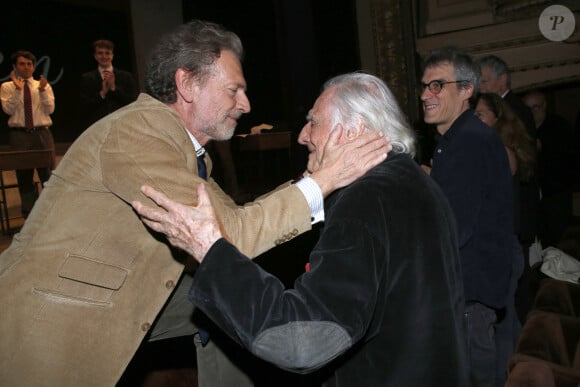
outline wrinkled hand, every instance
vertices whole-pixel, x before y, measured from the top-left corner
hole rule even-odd
[[[23,81],[21,77],[17,77],[15,74],[14,69],[10,74],[12,82],[13,82],[16,88],[16,89],[21,90],[23,89]]]
[[[321,189],[324,197],[337,189],[348,185],[371,169],[385,160],[392,147],[389,139],[383,136],[381,132],[375,131],[365,133],[352,141],[344,143],[339,145],[339,140],[343,129],[336,129],[331,132],[329,139],[324,149],[324,155],[318,169],[311,172],[310,176],[314,179]]]
[[[192,256],[200,263],[209,249],[222,235],[217,218],[204,185],[200,184],[197,189],[198,199],[198,206],[190,206],[181,204],[170,199],[162,193],[149,186],[142,186],[141,192],[155,202],[161,209],[149,207],[136,200],[131,203],[133,207],[141,217],[142,222],[155,231],[165,234],[170,244],[185,251]]]

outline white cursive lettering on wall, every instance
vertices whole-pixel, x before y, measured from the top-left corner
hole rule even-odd
[[[38,72],[42,64],[42,69],[41,73],[48,81],[52,85],[58,83],[62,76],[64,72],[64,68],[62,67],[59,72],[55,79],[49,80],[48,75],[49,77],[50,65],[50,57],[45,55],[40,58],[37,62],[35,68],[35,72]],[[11,79],[10,73],[6,76],[0,79],[0,83]],[[0,51],[0,64],[4,63],[4,56]]]

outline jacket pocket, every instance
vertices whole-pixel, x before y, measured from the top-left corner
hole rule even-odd
[[[69,254],[58,273],[59,277],[100,287],[107,289],[116,290],[120,289],[128,275],[128,270],[124,268],[101,262],[77,255]]]
[[[45,298],[45,300],[52,304],[56,303],[62,306],[68,305],[70,306],[74,305],[99,306],[110,307],[112,303],[111,297],[121,289],[129,273],[128,269],[99,261],[86,257],[69,253],[57,274],[59,279],[58,283],[51,287],[45,287],[35,286],[33,290],[34,293]]]

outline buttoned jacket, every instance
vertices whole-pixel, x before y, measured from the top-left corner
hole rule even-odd
[[[69,149],[52,175],[20,233],[16,234],[11,245],[0,257],[0,385],[13,386],[114,386],[118,380],[177,283],[183,271],[183,254],[171,250],[165,239],[146,228],[132,208],[131,201],[137,199],[153,205],[140,191],[141,184],[149,184],[181,203],[196,203],[196,186],[202,181],[197,175],[196,152],[182,122],[173,109],[143,93],[137,101],[108,116],[85,131]],[[310,213],[306,200],[298,188],[289,184],[244,207],[237,206],[210,177],[207,183],[208,192],[229,237],[248,255],[255,256],[280,242],[311,228]]]

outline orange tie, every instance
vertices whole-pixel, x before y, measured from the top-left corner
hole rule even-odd
[[[32,105],[30,88],[29,88],[27,80],[24,80],[24,85],[23,89],[24,95],[24,106],[25,126],[28,130],[34,128],[33,118]]]

